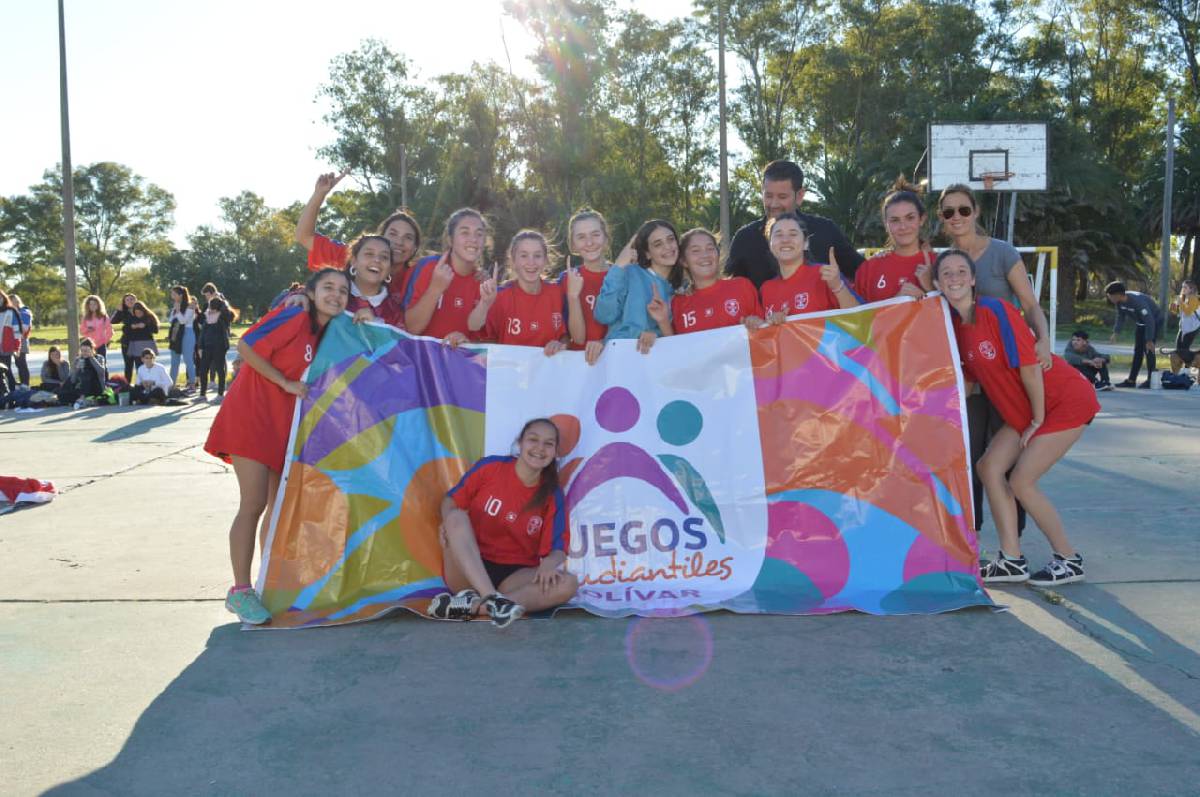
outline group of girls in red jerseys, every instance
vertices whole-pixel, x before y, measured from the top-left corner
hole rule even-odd
[[[997,526],[1001,551],[979,571],[984,582],[1066,583],[1083,579],[1082,559],[1069,542],[1053,505],[1037,487],[1037,479],[1067,452],[1099,409],[1093,392],[1079,373],[1049,354],[1044,317],[1031,293],[1024,266],[1008,245],[978,234],[975,198],[967,186],[950,186],[939,198],[939,213],[955,247],[934,259],[925,235],[925,201],[909,186],[898,183],[880,208],[890,248],[862,263],[849,283],[830,250],[826,264],[809,260],[807,228],[802,214],[787,211],[770,219],[763,230],[779,270],[758,289],[744,277],[723,277],[717,235],[699,227],[680,235],[662,218],[644,223],[612,264],[606,257],[612,240],[604,216],[590,209],[577,212],[567,223],[567,245],[580,262],[553,278],[555,251],[542,233],[526,229],[512,236],[504,268],[483,264],[491,233],[485,216],[471,208],[459,209],[446,220],[441,253],[416,259],[422,234],[412,214],[399,210],[347,247],[314,232],[319,207],[342,175],[321,175],[297,225],[296,240],[309,249],[309,267],[315,272],[302,292],[250,328],[238,345],[248,375],[236,382],[214,423],[205,449],[232,462],[242,495],[229,538],[234,580],[226,605],[246,623],[263,623],[271,617],[249,584],[255,533],[278,488],[295,398],[307,391],[301,377],[330,318],[349,310],[356,322],[379,321],[453,345],[481,341],[541,348],[548,357],[570,348],[595,365],[608,341],[631,338],[646,353],[658,338],[742,324],[751,330],[785,322],[789,316],[848,308],[901,296],[921,299],[937,287],[949,303],[971,403],[981,399],[981,422],[971,417],[973,461]],[[558,606],[572,597],[578,582],[563,569],[569,524],[557,477],[558,429],[548,419],[534,419],[520,431],[512,457],[485,457],[470,470],[443,501],[441,533],[447,591],[430,602],[430,616],[461,620],[485,613],[501,627],[527,612]],[[1053,561],[1032,577],[1018,546],[1022,505],[1035,519],[1054,549]]]

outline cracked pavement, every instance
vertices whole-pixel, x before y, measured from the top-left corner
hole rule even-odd
[[[0,517],[0,794],[312,794],[393,791],[409,793],[902,794],[954,793],[1196,794],[1200,769],[1200,393],[1120,391],[1100,395],[1104,410],[1069,456],[1044,478],[1087,565],[1088,582],[1043,592],[1021,586],[992,591],[1007,611],[976,610],[931,617],[749,617],[721,613],[684,620],[605,620],[574,613],[497,632],[485,624],[430,623],[407,615],[344,628],[271,634],[241,633],[221,605],[229,577],[225,535],[238,497],[232,471],[200,449],[216,407],[110,408],[0,416],[3,473],[52,479],[62,492],[51,505]],[[1035,567],[1050,555],[1043,538],[1031,528],[1024,545]],[[983,532],[983,547],[996,547],[989,521]],[[474,755],[445,755],[448,741]]]

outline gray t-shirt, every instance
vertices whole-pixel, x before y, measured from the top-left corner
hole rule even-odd
[[[978,295],[1001,299],[1019,307],[1019,302],[1016,295],[1008,281],[1007,276],[1013,265],[1021,260],[1021,256],[1013,246],[1002,240],[992,238],[983,253],[976,261],[976,288]]]

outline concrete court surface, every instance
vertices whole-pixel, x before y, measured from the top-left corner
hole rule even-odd
[[[1104,411],[1069,456],[1044,479],[1086,560],[1089,582],[1060,588],[1061,604],[1025,586],[992,593],[1012,611],[975,610],[925,617],[712,615],[672,620],[604,620],[574,612],[497,631],[484,623],[446,624],[404,615],[342,629],[242,633],[220,602],[229,580],[225,533],[237,499],[233,473],[199,448],[216,409],[207,405],[0,414],[0,473],[53,479],[64,492],[51,505],[0,517],[0,794],[11,795],[533,794],[1197,794],[1200,782],[1200,392],[1121,391],[1101,395]],[[1049,554],[1035,529],[1025,547],[1037,567]],[[996,547],[989,521],[983,545]]]

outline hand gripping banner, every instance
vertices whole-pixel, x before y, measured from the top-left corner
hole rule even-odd
[[[502,346],[454,349],[377,324],[353,325],[347,315],[332,321],[306,377],[311,391],[297,405],[287,465],[265,547],[258,587],[278,629],[367,620],[401,607],[422,613],[430,597],[443,590],[438,532],[440,503],[445,493],[481,455],[511,454],[520,427],[531,417],[552,417],[560,429],[560,472],[572,524],[568,566],[582,584],[572,606],[603,616],[684,614],[722,608],[741,613],[813,614],[852,610],[881,614],[932,613],[991,603],[977,577],[977,542],[973,527],[961,375],[944,302],[900,300],[806,317],[751,333],[739,326],[659,340],[648,356],[637,353],[631,340],[610,343],[596,366],[588,366],[578,351],[546,357],[540,349]]]

